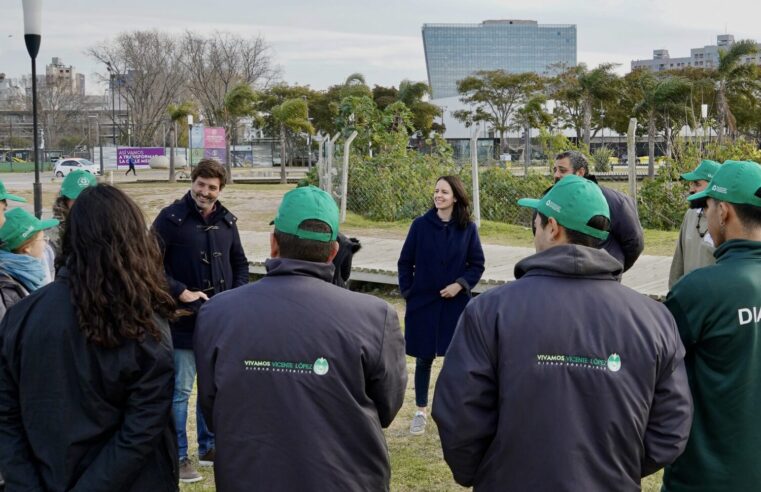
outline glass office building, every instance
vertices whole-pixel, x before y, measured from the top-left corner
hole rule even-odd
[[[540,74],[552,74],[561,66],[575,66],[577,57],[576,25],[545,25],[529,20],[495,20],[474,24],[424,24],[422,30],[428,77],[434,100],[458,95],[456,82],[478,71],[501,69],[510,72],[534,72]]]

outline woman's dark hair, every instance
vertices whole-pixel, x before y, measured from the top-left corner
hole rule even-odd
[[[191,174],[191,182],[194,182],[199,176],[208,179],[218,178],[220,181],[220,190],[224,188],[226,184],[226,170],[224,166],[214,159],[203,159],[196,164]]]
[[[566,237],[569,243],[599,249],[604,240],[592,236],[581,232],[570,229],[565,226]],[[608,218],[602,215],[596,215],[591,218],[587,224],[590,227],[603,231],[609,231],[610,226],[610,222]],[[549,218],[540,212],[537,212],[540,218],[540,222],[543,228],[548,224]]]
[[[455,201],[453,209],[452,217],[455,223],[458,227],[463,228],[467,226],[471,219],[470,203],[463,182],[458,176],[452,175],[447,175],[438,177],[436,181],[444,180],[451,186]]]
[[[88,341],[101,347],[116,347],[125,339],[143,340],[146,333],[160,340],[160,332],[154,315],[169,319],[174,319],[175,302],[169,293],[157,239],[147,228],[141,210],[125,193],[112,186],[101,184],[83,190],[69,212],[62,235],[62,254],[57,264],[68,268],[72,302],[77,312],[80,328]]]

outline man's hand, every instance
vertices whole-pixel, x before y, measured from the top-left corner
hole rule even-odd
[[[191,303],[197,301],[198,299],[202,299],[207,302],[208,296],[204,292],[200,291],[190,291],[186,289],[179,295],[179,300],[184,303]]]
[[[449,285],[440,291],[441,297],[446,298],[452,298],[459,294],[463,287],[458,283],[456,282]]]

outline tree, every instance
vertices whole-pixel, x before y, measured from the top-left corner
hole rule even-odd
[[[268,87],[279,73],[271,58],[271,49],[262,37],[245,38],[231,33],[216,32],[207,38],[186,30],[181,43],[181,62],[187,74],[187,87],[197,101],[208,126],[223,126],[226,130],[228,150],[233,130],[241,114],[245,116],[248,102],[244,102],[255,90]],[[242,112],[236,116],[237,109],[233,106],[243,103]],[[242,87],[247,85],[252,92],[246,92]],[[227,99],[234,90],[238,91],[231,99]],[[230,168],[230,157],[228,152],[228,171]]]
[[[499,133],[501,153],[505,153],[507,149],[507,142],[504,136],[511,126],[514,112],[523,105],[534,95],[543,89],[544,82],[541,77],[533,73],[508,73],[502,70],[479,71],[457,83],[458,92],[462,95],[459,100],[475,109],[471,110],[461,110],[454,113],[455,118],[466,123],[466,125],[483,121],[488,123]]]
[[[618,88],[618,78],[613,71],[616,65],[609,63],[600,64],[597,68],[590,70],[584,63],[567,68],[551,81],[551,96],[557,103],[558,116],[566,122],[566,128],[572,128],[576,130],[578,140],[582,140],[588,149],[591,140],[593,120],[597,120],[601,126],[599,110],[616,99],[619,93]]]
[[[729,50],[719,50],[719,63],[716,73],[716,98],[718,117],[718,130],[719,142],[721,143],[726,134],[733,134],[737,131],[736,120],[730,104],[733,96],[748,97],[759,88],[758,68],[754,65],[749,63],[743,64],[741,58],[754,54],[759,50],[754,40],[741,40],[731,45]]]
[[[168,113],[170,120],[170,154],[169,177],[170,182],[176,182],[175,169],[175,149],[177,145],[177,121],[187,121],[187,116],[191,115],[195,115],[197,111],[193,103],[189,102],[185,102],[179,105],[171,104],[168,108]],[[189,134],[187,138],[191,138]]]
[[[658,118],[665,116],[667,120],[670,113],[678,113],[688,107],[690,88],[688,81],[683,78],[671,75],[661,75],[655,74],[646,69],[637,69],[630,75],[627,93],[637,98],[632,111],[636,114],[642,114],[647,124],[648,148],[649,161],[648,166],[648,177],[654,177],[655,145]]]
[[[149,145],[157,142],[156,134],[161,124],[165,121],[167,108],[182,92],[186,74],[179,60],[180,54],[177,43],[172,36],[154,30],[126,32],[119,35],[112,41],[103,43],[87,50],[88,55],[99,62],[110,65],[116,74],[116,80],[123,84],[121,95],[126,99],[130,118],[134,125],[133,140],[136,145]],[[101,76],[102,80],[109,80],[109,76]]]
[[[230,149],[233,135],[237,128],[237,125],[241,117],[254,116],[257,114],[256,104],[259,99],[259,95],[247,84],[241,83],[230,90],[225,97],[223,109],[225,114],[222,119],[226,124],[226,167],[228,174],[228,179],[233,183],[232,168],[232,162]]]
[[[303,131],[311,134],[314,133],[314,129],[308,119],[308,107],[306,101],[301,98],[287,100],[272,109],[272,115],[280,127],[281,161],[281,184],[287,184],[285,167],[286,161],[286,132],[296,132]]]

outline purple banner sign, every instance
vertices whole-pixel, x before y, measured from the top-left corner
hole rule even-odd
[[[204,133],[204,147],[207,149],[224,149],[226,146],[225,129],[220,127],[211,127],[209,128],[205,128]]]
[[[155,148],[134,148],[129,147],[125,148],[117,148],[117,167],[128,167],[130,157],[134,159],[134,163],[136,167],[147,167],[152,157],[165,155],[165,149],[161,147]]]
[[[226,163],[226,148],[217,149],[219,148],[205,148],[204,151],[204,157],[216,160],[222,164]]]

